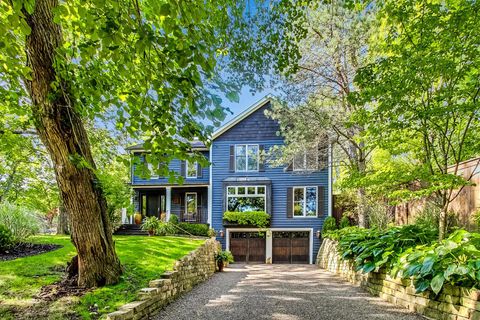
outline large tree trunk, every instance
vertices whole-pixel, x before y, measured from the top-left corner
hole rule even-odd
[[[78,253],[78,285],[86,287],[100,286],[117,282],[121,273],[120,263],[116,255],[107,213],[106,201],[94,173],[95,166],[85,128],[72,100],[67,79],[62,79],[54,67],[57,49],[62,46],[63,38],[60,26],[53,22],[53,11],[58,4],[58,0],[36,0],[33,14],[29,14],[24,10],[25,20],[32,30],[26,41],[26,49],[28,65],[32,71],[31,80],[26,81],[32,102],[32,109],[36,128],[41,139],[48,150],[54,164],[54,168],[63,203],[70,216],[72,239]]]

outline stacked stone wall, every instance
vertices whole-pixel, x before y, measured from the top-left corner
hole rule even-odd
[[[339,275],[350,282],[360,286],[367,290],[371,294],[379,297],[393,304],[404,307],[433,319],[452,320],[464,320],[471,319],[480,320],[480,290],[447,285],[444,285],[442,291],[437,295],[430,291],[427,291],[417,294],[411,279],[407,279],[393,278],[383,270],[379,270],[365,274],[356,271],[352,263],[348,261],[343,260],[337,250],[337,242],[329,239],[324,239],[318,254],[316,263],[319,267]]]
[[[149,287],[141,289],[138,296],[138,300],[122,306],[119,310],[107,315],[107,319],[115,320],[146,319],[151,315],[157,312],[182,294],[189,291],[196,285],[206,280],[216,272],[215,253],[219,251],[219,243],[213,238],[208,240],[200,247],[190,253],[175,263],[173,271],[168,271],[163,274],[160,279],[153,280],[149,282]]]

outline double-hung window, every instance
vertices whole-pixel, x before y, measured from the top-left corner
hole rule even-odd
[[[245,144],[240,144],[235,146],[235,171],[240,172],[255,171],[259,171],[259,145]]]
[[[293,187],[293,217],[312,217],[317,216],[317,198],[318,200],[317,191],[318,193],[317,187],[313,186],[314,187]]]
[[[198,174],[198,163],[196,162],[192,162],[186,161],[185,166],[186,178],[197,178]]]
[[[227,211],[243,212],[250,211],[261,211],[266,212],[266,186],[228,186],[226,194],[227,200]]]
[[[296,171],[313,171],[318,170],[318,150],[312,150],[312,149],[300,153],[295,156],[293,162],[293,170]]]

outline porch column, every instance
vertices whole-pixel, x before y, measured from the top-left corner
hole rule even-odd
[[[170,218],[171,208],[171,187],[166,187],[166,221],[168,222]]]
[[[272,255],[273,257],[272,250],[272,245],[273,241],[272,236],[272,232],[271,230],[267,230],[266,233],[266,259],[265,263],[268,264],[272,264]]]

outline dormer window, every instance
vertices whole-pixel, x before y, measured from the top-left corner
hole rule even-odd
[[[198,174],[198,163],[196,162],[192,162],[186,161],[186,178],[197,178]]]
[[[235,171],[240,172],[259,171],[259,145],[247,144],[235,145]]]

